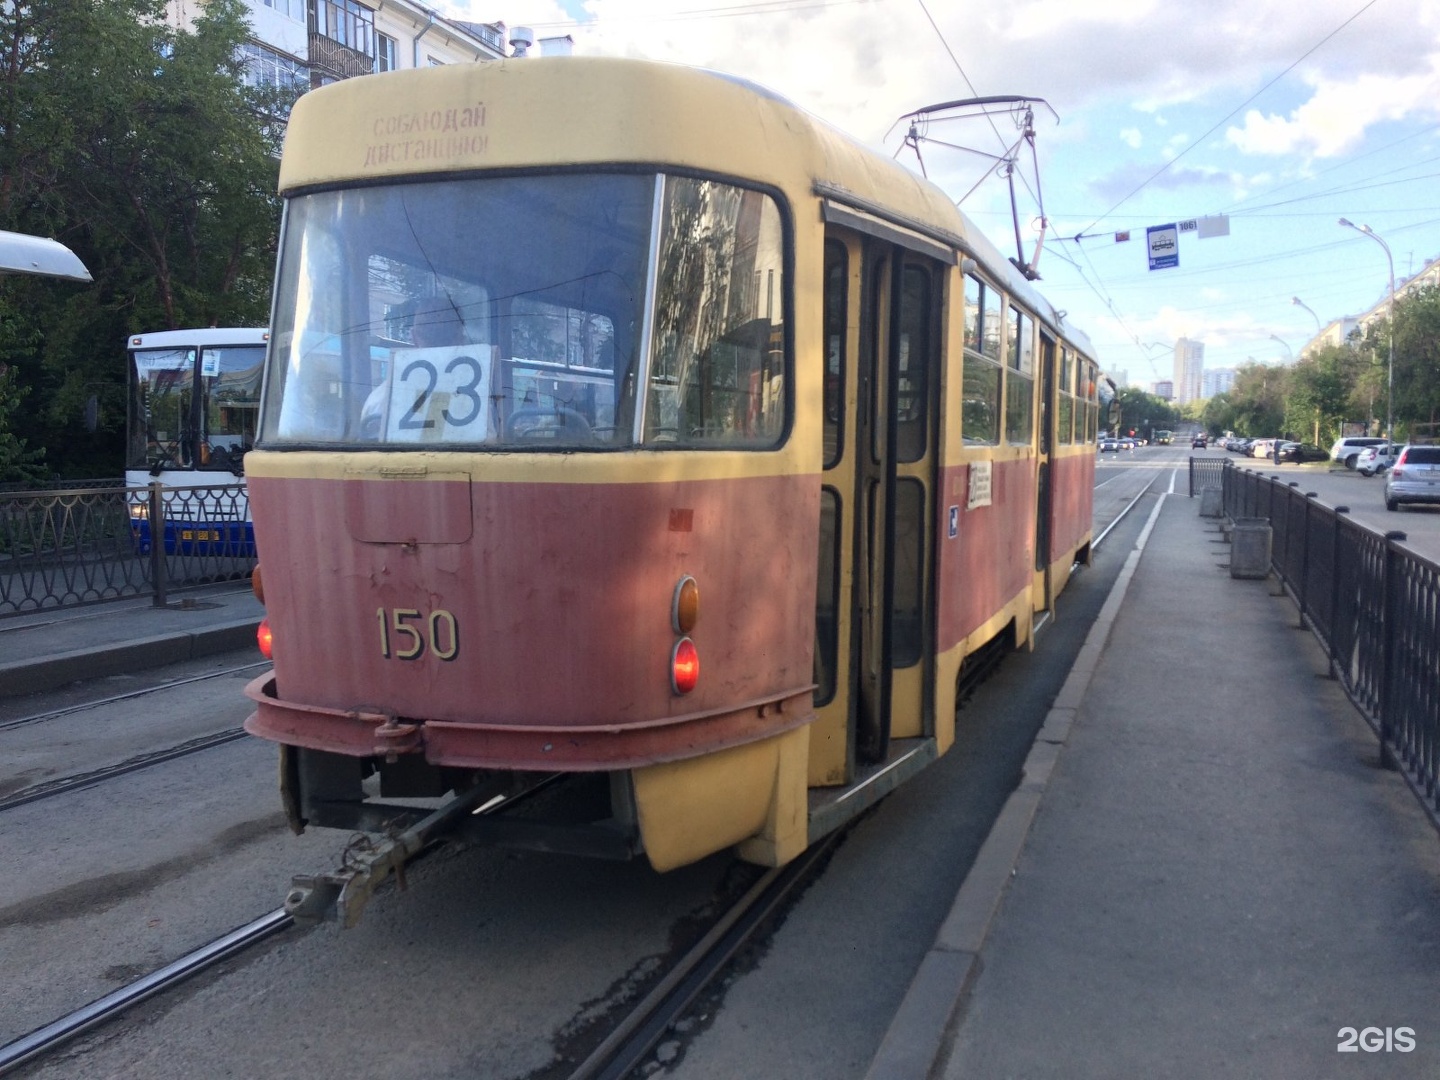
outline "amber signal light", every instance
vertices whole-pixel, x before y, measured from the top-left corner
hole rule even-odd
[[[262,656],[267,660],[273,660],[273,637],[268,618],[262,620],[257,629],[257,644]]]
[[[250,579],[251,581],[252,592],[258,601],[263,605],[264,603],[264,590],[260,564],[257,562],[252,571]]]
[[[697,583],[693,577],[685,575],[677,584],[672,602],[672,625],[677,634],[687,634],[692,631],[698,619],[699,592]]]
[[[671,675],[673,692],[679,695],[687,694],[695,688],[698,682],[699,672],[698,652],[692,640],[686,637],[677,642],[672,653],[672,666]]]

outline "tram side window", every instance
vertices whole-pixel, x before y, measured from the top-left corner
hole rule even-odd
[[[1075,409],[1074,390],[1074,356],[1069,348],[1060,347],[1057,425],[1057,437],[1060,444],[1074,444],[1073,422]]]
[[[964,279],[965,297],[965,318],[962,387],[962,435],[965,444],[990,445],[998,443],[1001,375],[998,363],[1000,310],[997,296],[982,280],[967,274]]]
[[[786,414],[784,237],[779,209],[767,195],[711,180],[666,177],[656,280],[657,284],[650,367],[645,409],[644,442],[649,445],[768,447],[779,443]]]
[[[927,389],[933,354],[933,331],[932,278],[925,266],[909,265],[903,268],[902,289],[899,317],[900,325],[897,400],[897,456],[901,462],[914,462],[923,458],[926,448]]]
[[[1086,361],[1080,365],[1081,390],[1084,402],[1085,422],[1085,441],[1092,443],[1096,440],[1098,431],[1098,384],[1096,367],[1092,362]]]
[[[1008,344],[1006,382],[1006,441],[1013,445],[1028,445],[1032,440],[1032,428],[1034,385],[1034,323],[1031,318],[1012,306],[1008,315]]]
[[[823,321],[826,354],[824,375],[823,466],[830,469],[837,463],[843,450],[842,439],[845,397],[845,365],[847,301],[848,293],[848,251],[844,244],[834,239],[825,242]]]
[[[840,502],[838,492],[829,486],[821,488],[819,543],[817,567],[817,599],[814,680],[818,685],[813,700],[817,706],[827,704],[836,694],[838,646],[840,624],[839,605]]]

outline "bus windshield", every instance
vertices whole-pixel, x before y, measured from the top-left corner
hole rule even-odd
[[[242,455],[255,443],[265,345],[182,345],[160,348],[138,348],[131,351],[129,436],[126,467],[132,470],[209,470],[239,472]]]
[[[274,335],[260,444],[268,448],[346,446],[363,448],[608,449],[639,445],[775,446],[782,433],[785,414],[783,232],[779,210],[769,195],[716,181],[617,173],[562,174],[412,182],[294,196],[288,206],[277,281]]]

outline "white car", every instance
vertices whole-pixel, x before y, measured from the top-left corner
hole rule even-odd
[[[1367,477],[1385,473],[1393,466],[1399,448],[1388,443],[1364,448],[1360,451],[1355,465],[1356,471]]]
[[[1357,466],[1360,452],[1366,447],[1384,444],[1388,440],[1378,437],[1344,437],[1337,440],[1331,450],[1331,459],[1344,464],[1346,468],[1352,469]]]

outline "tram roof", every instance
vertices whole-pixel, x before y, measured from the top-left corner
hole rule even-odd
[[[689,169],[743,178],[781,188],[794,201],[806,194],[865,211],[915,231],[975,259],[987,275],[1029,306],[1046,323],[1088,352],[1091,346],[937,186],[763,87],[735,76],[667,63],[607,57],[541,57],[402,70],[344,80],[314,90],[299,98],[289,120],[280,173],[281,194],[338,184],[490,170],[620,164]]]
[[[268,342],[269,331],[267,327],[245,328],[205,328],[170,330],[131,335],[126,340],[127,348],[174,348],[188,346],[232,346],[263,345]]]

